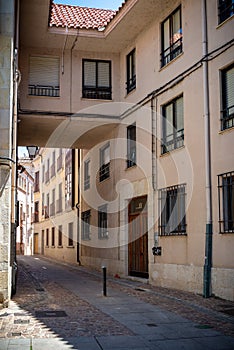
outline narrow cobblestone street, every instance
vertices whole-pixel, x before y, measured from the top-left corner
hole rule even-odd
[[[107,297],[102,296],[102,275],[83,267],[62,264],[40,257],[30,257],[20,256],[18,260],[19,266],[17,294],[13,298],[9,308],[0,310],[0,349],[31,350],[70,349],[138,349],[204,349],[204,345],[209,349],[234,349],[234,303],[216,298],[205,299],[201,296],[179,291],[156,287],[137,281],[108,277],[107,290]]]

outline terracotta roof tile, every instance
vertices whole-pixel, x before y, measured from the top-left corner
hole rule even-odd
[[[106,26],[111,20],[117,12],[112,10],[108,10],[92,8],[82,7],[78,6],[64,5],[52,3],[52,7],[50,21],[49,25],[59,27],[77,28],[88,29],[97,29]]]

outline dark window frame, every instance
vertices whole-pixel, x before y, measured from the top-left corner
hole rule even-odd
[[[228,87],[227,86],[227,76],[228,72],[234,69],[234,64],[231,64],[231,65],[221,71],[221,78],[222,100],[221,119],[221,131],[234,127],[234,105],[228,105],[227,96]],[[234,87],[234,83],[233,81],[233,85]],[[234,90],[233,93],[234,95]]]
[[[70,149],[66,151],[65,162],[65,208],[71,207],[72,205],[72,174],[72,150]]]
[[[182,16],[181,5],[175,9],[161,24],[161,68],[168,64],[170,62],[183,52],[183,39],[182,20]],[[178,37],[179,38],[173,39],[173,27],[173,17],[177,12],[178,11],[179,11],[180,19],[180,29],[181,33],[176,33]],[[169,19],[169,38],[170,46],[165,48],[164,45],[164,38],[165,36],[164,25]]]
[[[58,228],[58,247],[62,247],[63,241],[62,243],[63,239],[62,235],[63,237],[62,232],[62,225],[59,225]]]
[[[219,175],[218,176],[218,191],[219,211],[219,232],[222,233],[234,233],[234,171],[226,173]]]
[[[220,24],[222,23],[227,19],[233,16],[234,12],[234,1],[232,0],[219,0],[218,3],[218,24]]]
[[[184,145],[184,100],[183,95],[180,95],[175,98],[162,106],[162,133],[161,150],[161,154],[164,154],[181,147]],[[176,107],[176,105],[177,101],[181,98],[182,98],[183,108],[183,128],[178,130],[177,128],[178,122],[178,117]],[[168,119],[168,117],[166,114],[166,109],[171,105],[172,105],[172,109],[173,115],[172,114],[173,122],[173,132],[170,134],[168,134],[168,126],[170,127]]]
[[[84,191],[90,188],[90,159],[84,161]]]
[[[136,164],[137,151],[136,146],[136,123],[133,123],[127,127],[127,168],[129,168],[135,166]]]
[[[51,230],[51,246],[54,247],[55,247],[55,227],[52,227]]]
[[[111,100],[112,98],[112,72],[111,74],[112,68],[112,64],[111,60],[86,59],[82,59],[82,96],[83,98],[94,99],[98,99]],[[99,86],[98,71],[99,73],[98,67],[99,63],[105,63],[109,65],[109,87]],[[86,86],[85,83],[85,62],[94,62],[95,64],[95,86]]]
[[[81,213],[82,225],[82,239],[85,240],[90,240],[90,225],[91,215],[91,211],[90,209],[85,211]]]
[[[49,247],[49,228],[47,228],[46,231],[46,246]]]
[[[74,245],[74,226],[73,222],[69,222],[71,223],[68,223],[68,247],[73,247]]]
[[[104,146],[100,148],[100,162],[99,177],[99,181],[101,182],[110,177],[110,160],[106,164],[104,161],[104,154],[105,150],[109,148],[109,158],[110,156],[110,144],[108,141],[108,143],[104,145]]]
[[[127,77],[126,86],[127,94],[131,92],[132,90],[136,89],[136,49],[134,48],[126,57],[126,71]]]
[[[101,239],[108,239],[108,217],[107,210],[107,206],[106,204],[99,207],[98,208],[98,238]]]
[[[186,205],[185,201],[186,195],[186,185],[184,184],[177,185],[164,188],[159,190],[159,223],[158,227],[160,236],[170,236],[187,235],[186,230],[187,225],[186,224]]]

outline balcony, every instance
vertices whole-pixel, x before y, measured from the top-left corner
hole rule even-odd
[[[31,96],[36,96],[53,97],[59,97],[60,95],[60,89],[57,85],[56,87],[52,86],[33,85],[32,85],[29,85],[28,88],[28,95]]]
[[[62,162],[63,158],[62,160],[62,155],[61,153],[57,159],[57,170],[58,172],[61,168],[62,170],[62,164],[63,166]]]

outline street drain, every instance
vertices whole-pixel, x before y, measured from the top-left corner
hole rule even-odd
[[[57,311],[52,310],[50,311],[35,311],[35,316],[38,318],[55,317],[66,317],[67,315],[65,311],[61,310],[55,310]]]
[[[35,289],[37,290],[35,291],[44,292],[45,291],[44,288],[39,287]]]
[[[196,325],[195,328],[202,329],[207,329],[214,328],[212,326],[204,324],[200,324],[202,325]]]
[[[156,327],[158,326],[154,323],[145,324],[149,327]]]
[[[14,320],[14,324],[29,324],[30,320],[16,319],[18,320]]]
[[[12,331],[11,336],[16,337],[17,336],[21,336],[21,332],[13,332]]]

